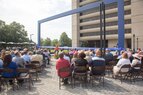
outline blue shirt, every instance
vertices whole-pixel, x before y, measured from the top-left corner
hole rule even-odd
[[[16,69],[18,68],[17,64],[14,62],[12,62],[6,67],[5,68],[13,69],[15,71],[11,73],[4,73],[6,72],[2,73],[3,78],[4,77],[13,77],[17,75]]]

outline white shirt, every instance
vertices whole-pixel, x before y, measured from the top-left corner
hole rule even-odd
[[[31,62],[30,56],[27,54],[25,54],[21,57],[23,58],[25,62]]]
[[[104,58],[95,56],[95,57],[92,58],[92,60],[101,60],[105,61],[105,59]]]
[[[121,58],[123,59],[120,59],[116,65],[116,66],[120,68],[124,65],[131,64],[129,59]]]
[[[64,59],[69,61],[70,64],[70,58],[68,56],[64,55]]]
[[[4,65],[3,64],[3,62],[0,58],[0,66]]]
[[[131,67],[133,67],[137,64],[141,64],[141,61],[140,60],[134,59],[132,62]]]

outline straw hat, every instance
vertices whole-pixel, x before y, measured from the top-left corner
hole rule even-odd
[[[137,54],[141,57],[143,57],[143,52],[141,51]]]
[[[8,55],[12,52],[9,51],[6,51],[5,54]]]
[[[133,54],[132,56],[138,59],[140,59],[139,54],[135,53],[137,54]]]

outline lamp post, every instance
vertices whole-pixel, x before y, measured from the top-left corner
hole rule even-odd
[[[29,48],[31,49],[31,45],[32,39],[32,35],[33,35],[35,34],[30,34],[30,38],[29,45],[30,47]]]
[[[133,34],[133,50],[135,53],[135,34]]]
[[[30,42],[32,42],[32,35],[33,35],[35,34],[30,34]]]
[[[136,40],[137,38],[137,50],[138,48],[138,40],[139,38],[137,36]]]

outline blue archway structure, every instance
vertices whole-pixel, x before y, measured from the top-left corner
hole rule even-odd
[[[42,19],[38,21],[38,46],[42,45],[40,44],[41,32],[41,25],[42,23],[50,21],[56,19],[70,15],[78,13],[85,11],[89,9],[92,9],[100,6],[101,2],[102,3],[106,4],[104,5],[112,3],[117,2],[118,10],[118,48],[122,48],[123,50],[124,46],[124,35],[125,31],[124,26],[124,0],[104,0],[97,2],[86,5],[82,7],[80,7],[76,9],[71,10],[63,13],[59,14],[46,18]]]

